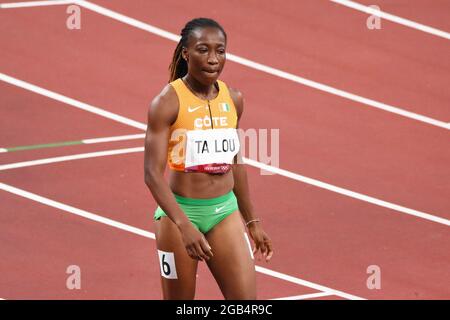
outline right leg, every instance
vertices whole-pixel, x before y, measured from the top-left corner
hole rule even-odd
[[[155,232],[157,245],[157,249],[163,251],[173,253],[176,267],[177,279],[169,279],[161,276],[163,295],[163,299],[178,300],[190,300],[195,298],[196,277],[198,261],[193,259],[187,254],[180,232],[175,224],[167,217],[165,215],[155,222],[156,231]]]

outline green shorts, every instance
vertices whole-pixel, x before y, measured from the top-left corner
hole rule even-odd
[[[218,197],[207,199],[187,198],[174,194],[176,200],[180,207],[194,225],[204,234],[211,230],[216,225],[232,213],[238,209],[237,198],[232,190],[228,193]],[[159,220],[162,216],[167,216],[165,212],[158,206],[155,212],[154,217],[155,220]]]

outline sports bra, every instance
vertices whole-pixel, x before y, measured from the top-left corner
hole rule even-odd
[[[236,128],[237,124],[237,112],[227,86],[224,82],[217,80],[219,91],[217,96],[210,100],[204,100],[196,96],[180,78],[170,83],[177,95],[179,103],[179,110],[176,120],[170,127],[168,150],[168,164],[169,168],[176,171],[191,172],[204,172],[214,174],[222,174],[228,172],[231,168],[234,156],[238,153],[240,146]]]

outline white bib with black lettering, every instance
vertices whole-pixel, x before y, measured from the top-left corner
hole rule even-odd
[[[216,163],[221,163],[232,164],[234,156],[238,153],[240,145],[238,135],[236,129],[232,128],[221,128],[223,129],[191,130],[186,132],[186,136],[187,140],[186,145],[186,150],[185,167]]]

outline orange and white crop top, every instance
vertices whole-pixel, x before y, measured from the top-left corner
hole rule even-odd
[[[204,172],[214,174],[226,173],[230,170],[234,156],[238,153],[240,146],[236,128],[237,124],[237,112],[227,86],[224,82],[217,80],[219,91],[217,97],[211,100],[204,100],[196,96],[180,78],[170,83],[175,90],[179,101],[179,109],[176,121],[171,125],[168,146],[168,164],[170,169],[185,172]]]

